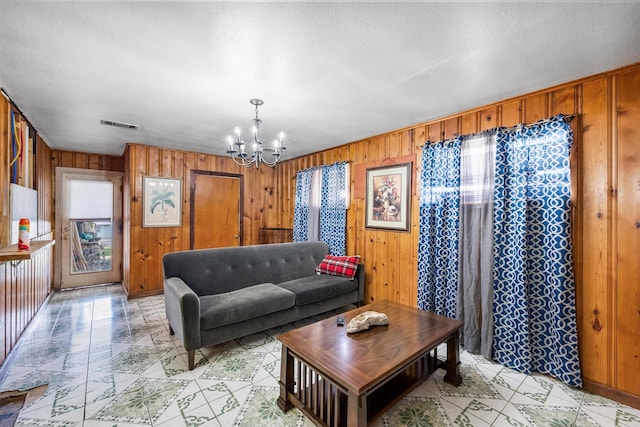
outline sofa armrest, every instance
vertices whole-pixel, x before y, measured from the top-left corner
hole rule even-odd
[[[200,300],[198,296],[182,279],[175,277],[164,278],[164,291],[166,314],[170,326],[178,336],[182,342],[184,348],[188,351],[197,349],[201,347],[200,324]]]

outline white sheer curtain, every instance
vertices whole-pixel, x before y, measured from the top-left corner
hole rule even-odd
[[[320,168],[316,168],[313,172],[310,194],[309,205],[309,211],[307,237],[307,241],[318,241],[320,233],[320,220],[321,198],[322,171]]]
[[[467,351],[484,356],[490,360],[492,356],[493,326],[493,214],[495,163],[495,131],[469,137],[462,141],[461,150],[460,181],[459,284],[458,300],[456,306],[456,317],[465,322],[462,331],[462,344]]]

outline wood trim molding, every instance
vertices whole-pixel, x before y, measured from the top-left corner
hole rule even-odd
[[[583,389],[588,392],[602,396],[631,407],[638,409],[640,409],[640,397],[623,391],[617,390],[603,384],[592,381],[587,379],[583,379]]]

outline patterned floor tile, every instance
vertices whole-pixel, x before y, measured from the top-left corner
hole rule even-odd
[[[520,412],[516,406],[510,403],[507,403],[502,411],[494,421],[492,425],[494,427],[547,427],[545,426],[537,426],[531,423],[531,421],[524,415]]]
[[[0,371],[0,390],[23,390],[46,382],[49,388],[42,398],[24,407],[16,426],[91,427],[138,427],[147,426],[180,427],[274,426],[283,427],[310,427],[314,424],[295,408],[284,414],[277,406],[279,387],[281,345],[276,337],[281,333],[335,314],[322,315],[196,351],[196,366],[194,370],[187,369],[187,354],[175,335],[169,335],[163,296],[154,296],[127,301],[119,285],[80,289],[55,293],[32,321]],[[457,388],[443,382],[444,370],[439,370],[397,404],[371,424],[376,427],[415,426],[457,426],[606,427],[611,426],[640,427],[640,411],[568,386],[544,375],[524,375],[475,355],[463,351],[460,356],[463,384]],[[439,359],[446,359],[446,344],[437,348]]]
[[[438,390],[437,394],[449,398],[463,397],[470,398],[497,399],[503,399],[502,395],[496,388],[492,382],[487,380],[475,366],[461,367],[462,383],[460,386],[456,387],[444,382],[444,371],[439,371],[434,374],[435,383]]]
[[[35,371],[32,367],[20,366],[7,366],[2,375],[2,382],[0,385],[0,391],[23,390],[30,388],[33,376],[35,375]]]
[[[260,351],[272,351],[274,345],[277,340],[269,334],[265,333],[257,333],[251,335],[240,338],[235,340],[239,347],[245,350]]]
[[[204,405],[185,412],[178,416],[165,422],[158,422],[156,425],[160,427],[222,427],[218,420],[211,409],[208,405]]]
[[[91,417],[91,419],[106,421],[125,422],[140,424],[151,424],[161,416],[164,411],[168,408],[176,397],[190,382],[182,380],[175,380],[145,379],[141,378],[134,383],[121,394],[117,395],[108,405],[104,407]]]
[[[278,390],[274,388],[257,387],[253,387],[247,399],[233,425],[239,427],[243,426],[250,427],[260,426],[265,427],[293,427],[297,425],[299,412],[296,408],[284,413],[277,407],[276,400],[278,396]]]
[[[584,402],[579,412],[582,419],[583,418],[592,421],[594,425],[605,426],[615,425],[616,426],[640,426],[640,415],[638,415],[637,410],[613,403],[602,405],[591,405]]]
[[[280,376],[280,358],[276,358],[272,353],[265,353],[265,357],[261,362],[255,375],[252,381],[254,385],[260,385],[270,387],[277,386]]]
[[[31,381],[27,388],[31,388],[46,384],[49,386],[45,394],[45,396],[60,392],[74,388],[83,383],[85,378],[84,374],[61,371],[57,371],[37,370],[31,378]]]
[[[250,388],[253,384],[249,381],[244,381],[214,380],[199,378],[196,381],[206,401],[211,403],[221,398],[245,388]]]
[[[547,377],[537,375],[527,377],[520,386],[510,401],[515,404],[530,405],[547,405],[555,407],[564,407],[579,408],[581,400],[577,400],[571,395],[565,392],[565,389],[559,386],[555,380]]]
[[[119,422],[115,423],[112,421],[103,421],[99,420],[85,419],[84,423],[81,426],[79,425],[75,427],[115,427],[113,426],[120,427],[147,427],[151,424],[140,424],[123,422]]]
[[[17,347],[11,355],[12,359],[12,364],[15,366],[39,366],[41,355],[49,345],[49,340],[45,339],[46,340],[35,340],[24,343]]]
[[[262,361],[265,357],[267,353],[263,352],[245,351],[240,351],[230,350],[222,353],[213,360],[213,362],[200,377],[201,378],[241,381],[251,381],[256,374]]]
[[[98,401],[102,401],[106,399],[115,397],[116,393],[116,381],[113,373],[90,373],[87,382],[86,397],[85,397],[87,404],[93,403]],[[134,379],[131,380],[133,383]]]
[[[75,381],[68,383],[64,386],[57,389],[51,388],[47,388],[47,390],[41,398],[24,406],[23,411],[30,413],[35,412],[39,414],[46,413],[46,417],[57,418],[62,416],[67,413],[76,411],[84,408],[86,391],[86,384],[83,377],[79,377]]]
[[[89,365],[89,371],[91,372],[103,369],[105,365],[110,364],[112,358],[119,354],[128,350],[132,346],[129,344],[115,343],[103,342],[103,343],[94,345],[90,348]]]
[[[186,420],[188,414],[200,408],[205,408],[199,412],[205,419],[200,420],[201,424],[216,418],[208,403],[204,397],[196,381],[190,381],[175,397],[153,423],[160,425],[170,420],[179,421],[183,423],[189,424]]]
[[[158,372],[170,378],[181,379],[195,379],[196,375],[193,371],[189,370],[186,361],[186,355],[182,353],[177,349],[173,349],[160,359],[157,365],[154,366],[158,369]],[[151,372],[145,372],[145,376],[153,375],[153,371]]]
[[[75,422],[83,423],[84,415],[84,406],[85,408],[84,394],[68,397],[53,396],[44,397],[32,405],[24,407],[20,413],[20,418],[25,420],[28,419],[33,419],[37,420],[48,419],[60,421]]]
[[[14,426],[17,427],[83,427],[83,422],[65,421],[60,420],[40,419],[24,419],[18,418]],[[85,426],[90,427],[85,424]]]
[[[138,345],[142,346],[147,345],[154,345],[158,344],[153,341],[152,336],[156,336],[166,331],[163,325],[159,324],[146,324],[142,325],[130,325],[131,340],[133,341],[134,345]]]
[[[467,352],[462,351],[460,355],[460,359],[461,365],[474,366],[481,362],[486,360],[480,356],[477,356]],[[442,354],[446,356],[446,351]]]
[[[453,425],[445,409],[438,398],[419,398],[407,397],[394,406],[387,414],[388,421],[388,425],[393,426],[411,426],[432,426],[436,427]]]
[[[106,400],[125,392],[128,388],[140,378],[137,374],[127,374],[108,372],[92,371],[88,373],[87,386],[87,394],[86,398],[87,404]]]
[[[85,416],[84,423],[91,421],[100,421],[95,418],[96,414],[113,403],[116,398],[115,395],[110,397],[106,397],[90,401],[87,400],[85,404]],[[115,424],[111,420],[111,425]]]
[[[89,350],[82,350],[78,351],[72,350],[68,350],[53,356],[55,355],[49,355],[42,357],[39,364],[39,368],[52,371],[67,371],[86,372],[89,355]]]
[[[526,377],[526,375],[518,373],[510,369],[493,364],[477,364],[475,367],[483,376],[486,380],[490,382],[495,389],[499,392],[503,399],[507,400],[511,399]]]
[[[417,387],[409,394],[407,395],[408,397],[425,398],[436,398],[440,397],[437,391],[438,389],[435,383],[435,379],[433,375],[428,378],[421,384]]]
[[[222,426],[229,426],[234,424],[236,419],[240,414],[245,403],[249,398],[253,389],[252,384],[247,384],[241,387],[239,383],[232,383],[226,382],[222,384],[213,385],[203,389],[203,394],[206,398],[218,421]],[[230,393],[224,393],[225,390],[230,390]]]
[[[578,408],[546,405],[523,405],[515,404],[516,408],[529,420],[532,425],[541,426],[574,426],[579,412]]]
[[[137,361],[137,349],[129,345],[125,350],[116,354],[103,354],[101,358],[92,363],[92,369],[98,371],[137,374],[139,373]]]
[[[506,405],[505,401],[501,399],[464,398],[457,398],[453,400],[446,398],[441,398],[441,402],[443,405],[447,402],[456,406],[462,409],[459,415],[459,420],[473,419],[478,418],[489,425],[494,422]]]
[[[166,315],[163,310],[162,312],[152,312],[143,314],[143,318],[146,323],[161,323],[165,321],[166,319]]]

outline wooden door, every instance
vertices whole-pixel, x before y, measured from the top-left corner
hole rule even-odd
[[[199,171],[193,171],[191,183],[191,249],[237,246],[242,245],[242,223],[241,219],[242,207],[242,176]]]
[[[56,247],[56,257],[58,264],[55,288],[69,288],[106,283],[121,282],[122,275],[122,173],[58,167],[56,171],[56,236],[62,236]]]

